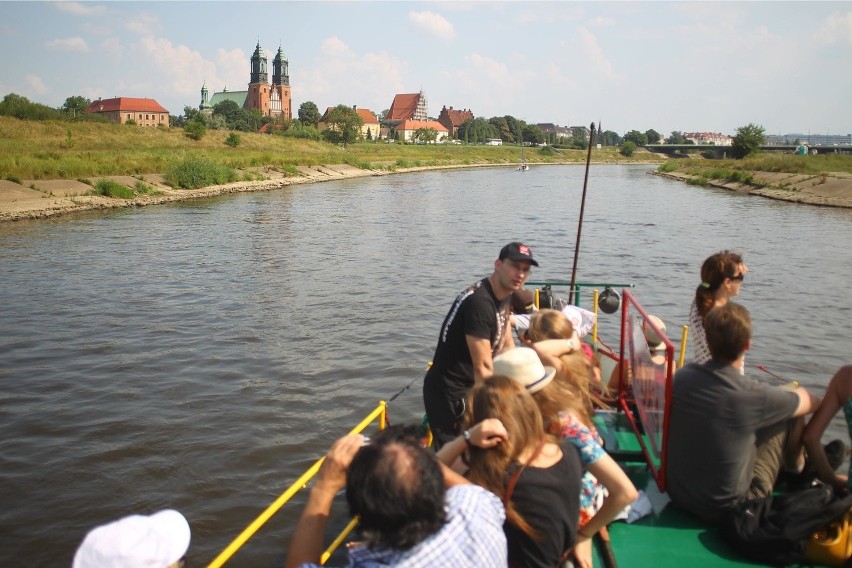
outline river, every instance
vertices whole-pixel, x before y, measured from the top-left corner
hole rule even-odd
[[[527,173],[501,168],[428,172],[355,179],[141,208],[69,215],[63,218],[0,224],[0,493],[0,559],[4,565],[67,566],[87,529],[128,514],[175,507],[188,517],[193,533],[188,565],[205,565],[338,437],[383,400],[415,381],[389,408],[394,422],[421,420],[420,380],[446,310],[459,290],[490,272],[499,248],[515,239],[528,243],[541,264],[532,279],[568,279],[571,269],[583,181],[583,166],[534,166]],[[641,303],[674,329],[685,322],[703,258],[726,247],[743,252],[750,269],[738,301],[751,308],[755,343],[746,361],[821,390],[833,370],[849,361],[852,305],[846,290],[852,278],[852,210],[820,208],[687,185],[647,174],[650,166],[592,166],[577,274],[580,281],[631,282]],[[233,566],[280,565],[302,501],[297,499],[270,522],[232,561]],[[829,433],[846,441],[845,426],[836,420]]]

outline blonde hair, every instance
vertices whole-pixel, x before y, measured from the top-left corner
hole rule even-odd
[[[545,434],[541,412],[530,394],[517,382],[507,377],[497,375],[475,386],[469,395],[468,408],[465,420],[468,425],[476,424],[487,418],[496,418],[502,421],[510,437],[493,448],[487,449],[470,447],[470,467],[468,476],[471,481],[489,490],[503,500],[505,492],[505,476],[510,466],[520,464],[520,455],[533,451],[545,440],[554,441]],[[531,537],[539,538],[534,529],[521,515],[510,501],[505,504],[507,521]]]
[[[539,403],[546,421],[553,420],[559,411],[567,410],[573,413],[588,427],[593,426],[592,419],[595,406],[608,407],[601,398],[590,389],[594,374],[593,364],[581,350],[560,357],[561,364],[552,383],[543,391],[554,385],[560,392],[546,393],[541,396],[534,396]],[[550,339],[571,339],[574,334],[573,325],[562,312],[551,309],[543,309],[531,315],[527,338],[534,342]],[[557,397],[562,398],[561,403]]]
[[[542,309],[531,315],[527,333],[527,337],[534,342],[541,341],[547,339],[570,339],[574,333],[573,325],[563,313],[557,310],[551,309]]]

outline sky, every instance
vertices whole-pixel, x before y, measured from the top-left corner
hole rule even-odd
[[[341,103],[380,112],[390,107],[394,94],[425,92],[430,116],[437,117],[444,105],[485,117],[511,115],[531,123],[554,123],[561,126],[595,125],[620,133],[653,129],[666,136],[673,131],[734,133],[738,127],[753,123],[764,127],[767,134],[805,133],[852,134],[852,2],[667,2],[467,1],[437,2],[392,1],[136,2],[112,1],[0,2],[0,97],[12,92],[57,108],[73,94],[93,99],[120,96],[154,98],[175,116],[200,103],[200,88],[205,81],[210,91],[246,90],[250,69],[249,60],[258,42],[268,55],[270,79],[272,58],[280,45],[288,59],[294,116],[300,104],[312,100],[321,110]]]

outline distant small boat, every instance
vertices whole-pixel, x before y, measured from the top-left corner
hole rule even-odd
[[[527,163],[523,162],[517,167],[518,172],[519,171],[527,171],[529,170],[529,166]]]

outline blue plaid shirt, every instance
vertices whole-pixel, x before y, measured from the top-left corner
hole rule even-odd
[[[446,494],[448,520],[441,530],[406,552],[390,550],[371,550],[361,545],[349,550],[349,562],[346,568],[376,568],[390,566],[413,568],[444,566],[463,567],[468,566],[505,568],[507,564],[507,546],[503,528],[505,513],[502,502],[492,493],[476,485],[464,484],[451,487]],[[319,566],[315,564],[302,564],[300,568]]]

